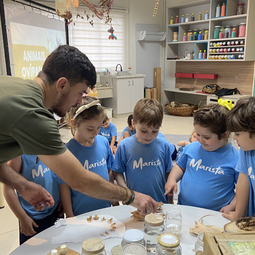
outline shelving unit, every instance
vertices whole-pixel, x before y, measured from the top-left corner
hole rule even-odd
[[[200,50],[207,52],[207,61],[255,61],[255,49],[254,45],[255,37],[254,29],[255,19],[255,0],[211,0],[203,1],[192,1],[188,4],[183,4],[179,6],[167,8],[167,24],[166,57],[167,61],[186,61],[185,56],[189,53],[193,53],[193,57],[192,61],[200,61],[206,59],[199,59],[198,54]],[[232,27],[234,25],[238,26],[241,23],[246,23],[246,30],[245,37],[214,39],[214,32],[215,26],[221,26],[222,28],[228,26]],[[188,30],[194,31],[194,29],[198,29],[198,31],[202,31],[208,30],[208,40],[201,40],[183,41],[183,36],[185,32],[188,36]],[[183,23],[170,24],[170,19],[172,15],[174,19],[178,14],[180,22],[183,14],[185,18],[187,13],[189,18],[193,12],[196,20]],[[215,17],[216,11],[215,11],[218,4],[222,5],[224,1],[226,4],[226,15],[222,17]],[[239,3],[245,3],[245,13],[237,16],[237,7]],[[217,42],[226,42],[230,41],[230,45],[221,46],[211,46]],[[173,41],[173,33],[178,31],[178,41]],[[205,20],[204,17],[206,11],[209,11],[209,19]],[[202,14],[202,20],[197,20],[198,14],[200,11]],[[225,48],[230,49],[230,51],[226,52]],[[220,52],[217,48],[222,49]]]

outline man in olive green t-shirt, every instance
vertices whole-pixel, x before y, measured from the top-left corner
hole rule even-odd
[[[53,112],[62,117],[69,111],[71,107],[81,103],[83,93],[87,90],[89,85],[92,89],[96,81],[96,73],[94,67],[87,57],[76,48],[68,45],[60,46],[47,57],[43,66],[42,70],[34,80],[24,80],[19,78],[4,76],[0,77],[0,117],[1,121],[0,130],[0,181],[10,186],[15,189],[29,202],[38,210],[44,208],[44,204],[48,207],[54,203],[51,195],[39,185],[28,181],[7,165],[6,162],[22,154],[33,155],[38,155],[39,159],[72,188],[89,196],[110,201],[121,201],[131,204],[139,209],[141,214],[145,214],[148,212],[155,212],[158,204],[149,196],[109,183],[98,175],[84,169],[78,160],[65,147],[61,139],[56,122],[51,112]]]

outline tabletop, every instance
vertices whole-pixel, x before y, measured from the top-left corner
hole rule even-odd
[[[182,249],[182,254],[189,255],[195,255],[194,247],[197,237],[189,232],[189,228],[195,228],[195,222],[201,217],[209,214],[210,216],[204,218],[204,224],[209,225],[215,225],[222,228],[229,220],[225,219],[220,212],[218,212],[201,208],[188,206],[183,206],[177,205],[181,208],[182,214],[182,233],[180,237],[180,241]],[[30,254],[47,255],[53,249],[54,249],[64,243],[56,244],[52,244],[52,238],[61,235],[68,225],[57,227],[53,226],[36,235],[13,251],[10,255]],[[77,216],[77,220],[83,220],[92,215],[110,215],[125,225],[126,229],[138,229],[142,230],[143,226],[143,221],[137,221],[131,217],[131,213],[137,209],[131,206],[122,205],[122,206],[111,207],[98,210],[87,213]],[[109,238],[104,240],[105,245],[105,249],[108,255],[111,255],[111,251],[112,247],[121,243],[121,238]],[[67,247],[77,252],[81,252],[82,242],[78,241],[79,242],[71,242],[65,243]],[[162,208],[164,212],[174,205],[168,204],[164,204]]]

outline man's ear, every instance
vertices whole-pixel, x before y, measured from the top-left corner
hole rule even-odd
[[[69,89],[70,85],[68,80],[64,77],[62,77],[58,79],[56,83],[56,90],[59,92],[63,92],[68,89]]]

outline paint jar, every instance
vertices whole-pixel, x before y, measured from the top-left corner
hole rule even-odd
[[[192,13],[190,21],[195,21],[195,18],[194,13]]]
[[[191,32],[189,36],[189,41],[193,41],[193,33]]]
[[[181,18],[181,23],[185,23],[185,18],[183,14]]]
[[[214,29],[214,39],[219,39],[219,33],[221,29],[221,26],[215,26]]]
[[[234,28],[236,27],[232,28],[231,34],[231,38],[235,38],[236,36],[236,32],[238,31]]]
[[[202,15],[200,11],[198,15],[198,20],[202,20]]]
[[[206,50],[204,50],[202,58],[205,59],[207,58],[207,55]]]
[[[244,3],[239,3],[237,9],[237,15],[241,15],[244,14],[244,10],[245,6]]]
[[[175,19],[175,24],[179,23],[179,19],[178,14]]]
[[[206,11],[205,16],[205,20],[208,20],[209,19],[209,15],[208,11]]]
[[[224,33],[222,28],[219,33],[219,39],[225,38],[224,37]]]
[[[187,13],[186,15],[185,22],[189,22],[189,17]]]
[[[203,39],[202,32],[203,31],[199,31],[198,36],[198,40],[202,40]]]
[[[239,37],[245,37],[246,33],[246,23],[240,23],[239,26]]]
[[[194,29],[193,34],[193,40],[198,40],[198,29]]]
[[[234,27],[236,32],[236,37],[240,36],[239,35],[239,25],[233,25],[232,27],[232,31]]]

